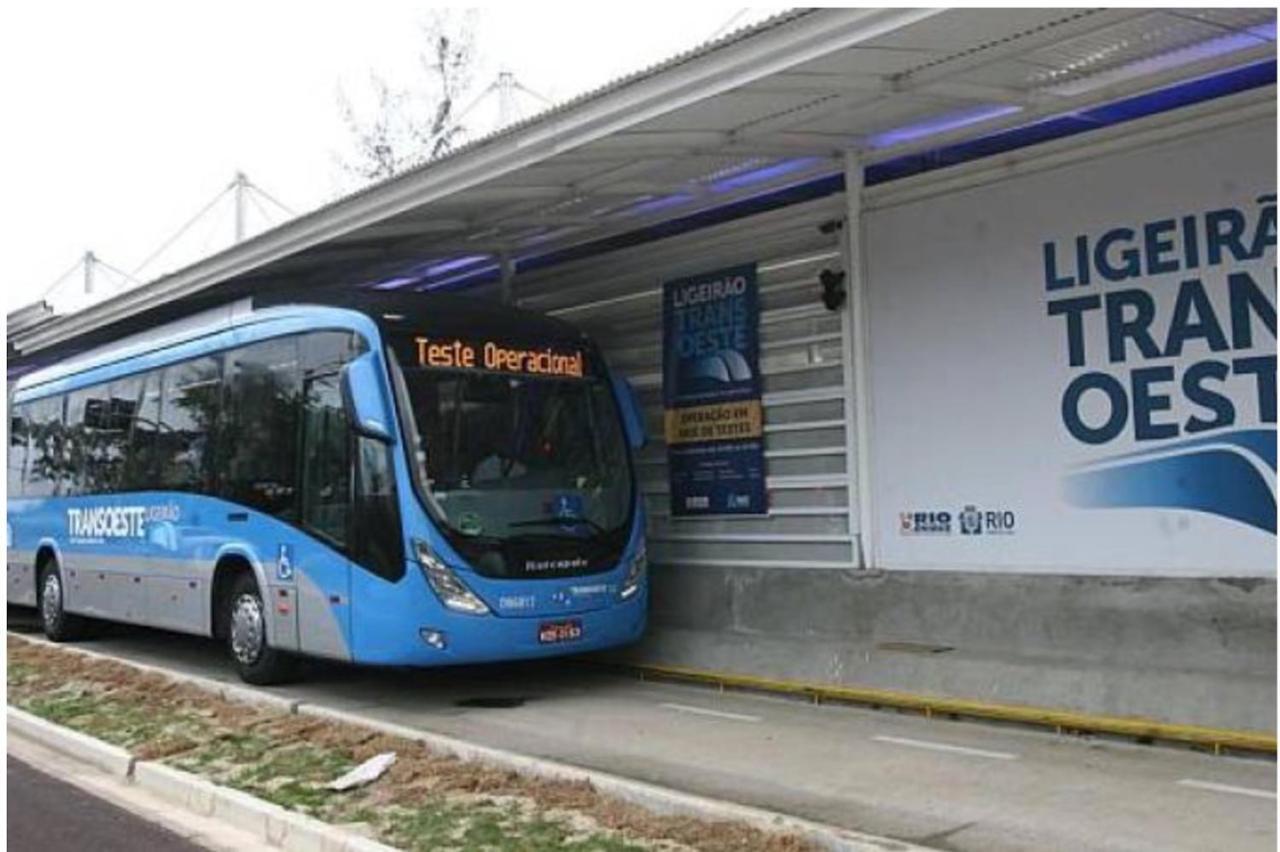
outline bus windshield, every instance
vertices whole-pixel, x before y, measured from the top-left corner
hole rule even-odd
[[[634,491],[626,441],[610,385],[602,376],[550,377],[420,367],[404,369],[403,376],[419,445],[419,475],[433,515],[482,573],[501,576],[562,575],[603,569],[625,541]]]

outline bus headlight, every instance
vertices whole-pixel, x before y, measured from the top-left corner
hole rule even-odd
[[[635,595],[644,579],[647,568],[647,556],[646,549],[642,546],[632,559],[626,575],[621,585],[619,596],[622,600],[626,600]]]
[[[466,586],[456,573],[435,556],[423,541],[415,541],[415,547],[419,564],[429,585],[444,605],[451,610],[473,615],[484,615],[489,613],[489,607]]]

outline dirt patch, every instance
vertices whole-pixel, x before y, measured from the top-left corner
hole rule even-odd
[[[227,700],[191,686],[128,665],[8,637],[9,703],[55,722],[125,747],[142,760],[156,760],[330,822],[351,825],[384,843],[414,850],[474,849],[671,850],[798,852],[814,848],[800,837],[762,832],[743,824],[659,815],[601,794],[587,782],[545,780],[431,751],[422,743],[347,724]],[[375,783],[340,794],[327,789],[327,783],[370,757],[388,751],[397,753],[397,762]]]

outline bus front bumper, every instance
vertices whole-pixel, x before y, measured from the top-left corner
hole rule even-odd
[[[561,656],[618,647],[637,641],[646,627],[647,589],[643,588],[633,599],[601,609],[555,616],[529,617],[470,616],[446,613],[414,628],[411,635],[401,635],[375,649],[358,649],[355,662],[383,665],[437,666]]]

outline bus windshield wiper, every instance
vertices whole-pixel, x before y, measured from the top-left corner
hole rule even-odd
[[[565,527],[577,525],[585,525],[598,534],[604,534],[609,531],[599,524],[585,517],[572,517],[568,518],[554,517],[545,517],[522,520],[508,523],[510,528],[536,526],[554,526]]]

